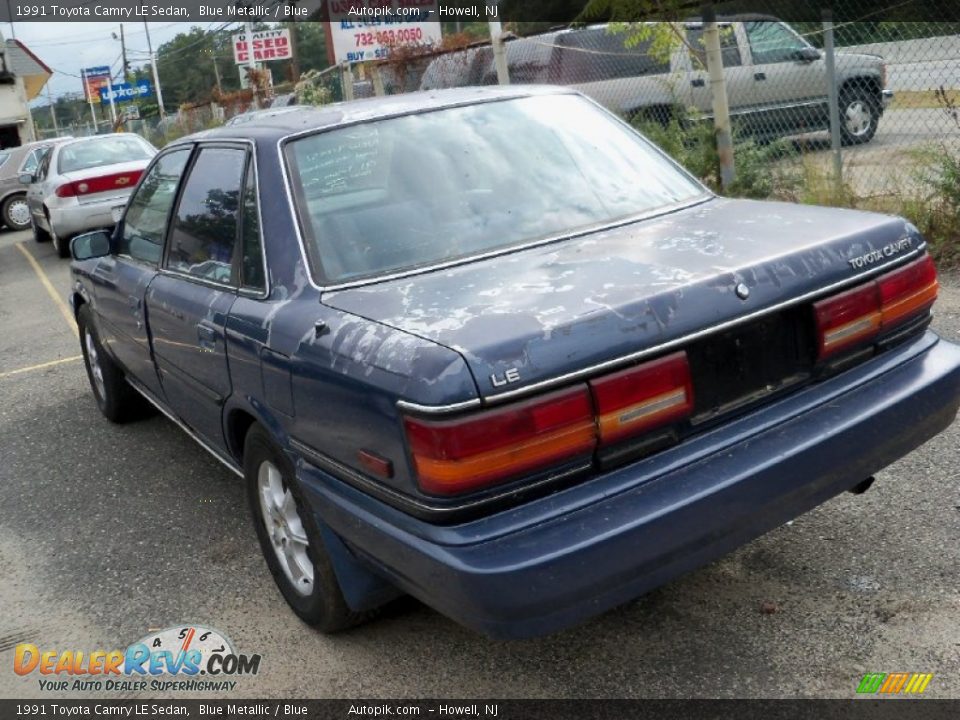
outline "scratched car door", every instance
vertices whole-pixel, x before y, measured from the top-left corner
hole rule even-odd
[[[161,393],[151,354],[147,324],[143,304],[147,287],[157,274],[169,218],[175,199],[178,185],[191,151],[191,145],[160,155],[147,173],[131,200],[114,236],[113,254],[100,260],[92,274],[100,330],[113,355],[134,379],[155,395]]]
[[[196,154],[185,178],[172,218],[161,270],[148,289],[146,300],[157,366],[167,403],[180,419],[216,447],[225,448],[221,422],[221,408],[231,389],[225,343],[225,322],[237,295],[239,206],[242,184],[248,159],[245,147],[227,144],[203,145]]]

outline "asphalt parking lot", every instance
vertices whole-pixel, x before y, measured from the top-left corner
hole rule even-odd
[[[98,412],[87,384],[74,331],[60,304],[69,287],[68,262],[57,259],[50,244],[37,245],[29,233],[0,233],[0,697],[83,697],[83,693],[40,693],[35,675],[21,678],[12,672],[13,647],[22,641],[57,650],[121,649],[153,629],[193,622],[222,630],[241,652],[263,655],[259,676],[242,679],[239,697],[852,697],[864,672],[933,672],[927,697],[960,697],[960,451],[958,425],[878,476],[878,482],[864,496],[845,495],[754,542],[722,560],[578,628],[548,638],[518,642],[492,641],[468,631],[412,600],[397,601],[378,621],[338,636],[322,636],[303,624],[285,606],[262,561],[246,508],[241,483],[169,421],[159,416],[124,426],[111,425]],[[960,342],[960,282],[945,277],[934,326],[946,337]]]

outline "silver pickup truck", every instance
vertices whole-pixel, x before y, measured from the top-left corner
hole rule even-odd
[[[708,117],[711,113],[711,97],[702,42],[703,26],[699,21],[688,21],[680,28],[686,42],[678,43],[668,59],[651,56],[649,41],[625,48],[626,35],[604,25],[562,30],[509,41],[506,45],[511,83],[547,83],[572,86],[620,114],[660,121],[668,120],[677,107],[692,108]],[[738,127],[752,135],[773,138],[829,128],[825,56],[788,25],[770,16],[740,15],[720,19],[722,52],[729,105]],[[886,68],[880,56],[839,52],[835,55],[840,104],[841,136],[845,145],[871,141],[893,93],[886,89]],[[496,84],[496,74],[489,45],[440,56],[429,64],[420,83],[423,90],[458,86]]]

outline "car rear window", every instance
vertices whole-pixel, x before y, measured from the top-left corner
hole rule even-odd
[[[644,213],[703,195],[706,190],[636,132],[590,102],[576,95],[548,95],[469,105],[369,122],[301,137],[287,144],[285,154],[314,275],[321,281],[341,282],[414,268],[519,245]]]
[[[146,143],[136,138],[120,136],[106,136],[67,145],[60,149],[58,164],[58,173],[67,173],[95,167],[140,160],[150,159],[155,153]]]

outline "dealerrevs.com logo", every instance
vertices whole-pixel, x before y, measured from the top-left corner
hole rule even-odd
[[[170,691],[233,691],[238,684],[237,677],[255,675],[259,672],[261,654],[238,654],[229,640],[220,631],[200,626],[184,625],[153,632],[123,650],[68,650],[42,649],[35,644],[25,643],[16,646],[14,656],[14,672],[21,676],[38,676],[39,690],[44,691],[105,691],[109,692]]]

